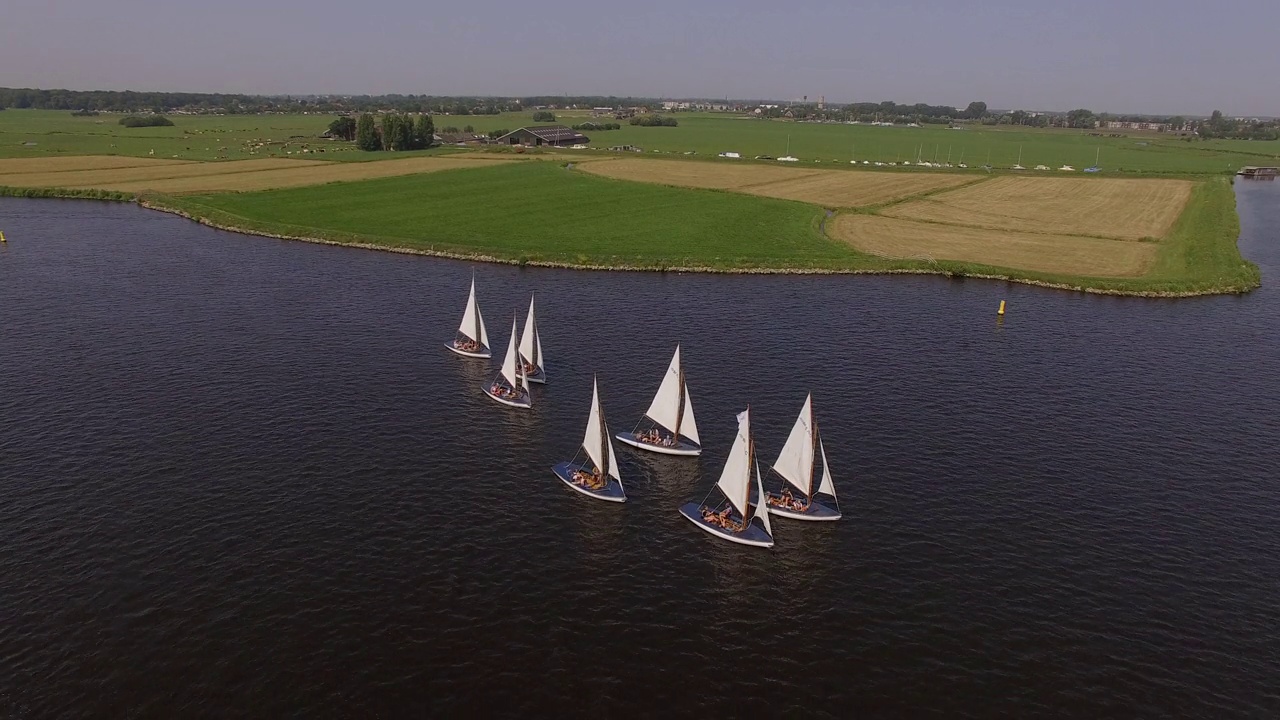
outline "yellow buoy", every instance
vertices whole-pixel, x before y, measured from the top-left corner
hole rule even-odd
[[[8,242],[6,241],[3,231],[0,231],[0,243]]]
[[[1001,299],[999,306],[998,315],[1003,316],[1005,313],[1006,301]]]

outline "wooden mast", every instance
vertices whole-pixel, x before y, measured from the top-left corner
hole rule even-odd
[[[681,424],[684,406],[685,388],[685,381],[683,369],[683,362],[681,361],[678,371],[678,398],[677,409],[673,440],[673,444],[678,444],[679,442]]]

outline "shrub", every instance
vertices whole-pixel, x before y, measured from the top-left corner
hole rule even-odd
[[[555,122],[556,118],[554,114],[550,111],[535,111],[532,116],[533,121],[538,122]]]
[[[120,125],[131,128],[146,127],[157,127],[172,126],[175,124],[166,117],[159,115],[152,115],[150,116],[126,116],[119,121]]]
[[[82,109],[71,112],[71,115],[76,117],[83,116],[97,116],[101,114],[98,111],[86,109]]]

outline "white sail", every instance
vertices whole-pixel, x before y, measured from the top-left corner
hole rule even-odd
[[[517,359],[517,328],[516,319],[513,318],[512,330],[508,349],[501,370],[502,375],[515,390],[521,388],[521,381],[522,375],[519,370]]]
[[[747,518],[748,498],[752,481],[750,451],[751,450],[749,408],[738,415],[738,432],[717,485],[742,516]]]
[[[476,298],[474,277],[470,289],[468,300],[458,332],[474,341],[478,341],[486,348],[490,347],[484,322]]]
[[[814,467],[814,444],[812,406],[811,394],[807,399],[774,466],[774,470],[789,483],[807,496],[812,494]]]
[[[766,506],[763,484],[759,470],[758,463],[755,468],[756,501],[754,517],[761,519],[766,532],[772,537],[772,533],[768,510]]]
[[[680,415],[681,386],[680,347],[676,347],[675,353],[659,388],[649,408],[645,414],[655,422],[670,431],[674,432]]]
[[[542,357],[541,346],[535,318],[533,297],[531,300],[528,314],[521,339],[519,349],[521,357],[538,368],[542,368]]]
[[[680,428],[680,433],[691,440],[696,444],[700,445],[700,441],[688,389],[686,384],[684,388],[684,405]]]
[[[820,437],[818,443],[819,451],[822,461],[823,470],[818,492],[827,494],[836,499],[836,493],[831,475],[830,474],[824,447]]]
[[[591,409],[587,424],[583,446],[597,469],[604,468],[603,455],[607,451],[608,457],[608,474],[621,484],[617,461],[604,416],[599,400],[597,383],[593,378],[593,393]]]
[[[598,470],[606,467],[604,459],[602,438],[606,437],[601,415],[597,386],[593,379],[593,393],[591,407],[583,442],[583,447]],[[613,458],[609,457],[609,468],[613,469]]]

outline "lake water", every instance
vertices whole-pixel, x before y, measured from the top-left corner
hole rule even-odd
[[[916,277],[739,277],[577,272],[480,265],[238,236],[123,204],[0,199],[0,420],[0,718],[197,717],[657,716],[694,714],[829,717],[1280,717],[1280,363],[1280,184],[1238,183],[1244,254],[1262,266],[1265,287],[1249,295],[1173,301],[1092,296],[985,281]],[[832,525],[776,520],[773,551],[731,545],[705,535],[676,512],[711,489],[735,431],[734,415],[750,403],[762,463],[772,461],[810,390],[846,518]],[[563,486],[549,467],[572,456],[582,437],[595,372],[612,429],[629,430],[645,409],[679,341],[706,452],[694,461],[617,450],[631,499],[623,506],[590,500]],[[505,349],[511,320],[536,292],[550,379],[527,414],[497,406],[478,389],[497,367],[447,353],[474,270],[493,345]]]

